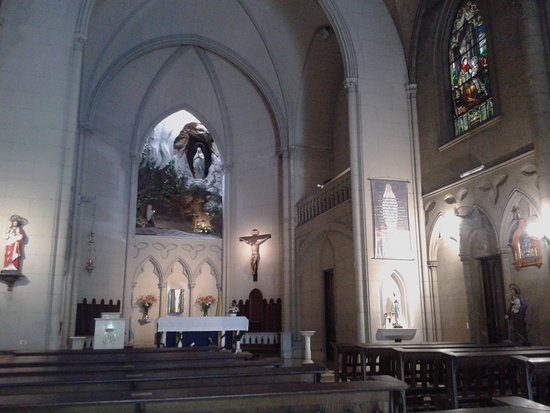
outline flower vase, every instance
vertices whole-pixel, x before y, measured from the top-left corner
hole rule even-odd
[[[149,306],[143,306],[143,316],[142,320],[145,321],[149,321],[149,313],[148,315],[149,310]]]
[[[202,309],[203,317],[208,317],[208,313],[209,307],[205,306],[203,306]]]

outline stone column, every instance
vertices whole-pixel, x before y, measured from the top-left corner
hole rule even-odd
[[[359,118],[360,108],[358,101],[358,80],[355,78],[349,78],[345,80],[345,88],[347,89],[348,105],[348,121],[349,125],[351,181],[352,193],[351,199],[352,203],[353,236],[354,244],[354,260],[356,295],[357,319],[357,341],[362,342],[369,341],[370,331],[367,330],[366,322],[368,315],[365,305],[365,294],[369,293],[363,289],[368,287],[363,283],[366,278],[366,252],[365,231],[363,218],[366,218],[364,212],[364,201],[361,195],[362,191],[361,179],[362,173],[362,154],[360,142],[358,118]]]
[[[534,141],[538,183],[540,194],[540,202],[541,214],[546,226],[544,230],[549,236],[550,228],[550,95],[548,79],[548,62],[545,50],[545,44],[543,32],[544,25],[548,16],[544,16],[544,6],[541,1],[533,0],[522,0],[514,3],[521,11],[520,29],[522,38],[523,51],[526,75],[528,79],[529,95],[531,99],[535,125],[535,134]]]
[[[441,320],[438,287],[438,274],[437,269],[438,265],[438,261],[427,261],[429,273],[424,286],[424,295],[426,302],[425,308],[426,314],[426,341],[439,341],[441,336]]]
[[[62,153],[62,157],[59,161],[60,165],[59,183],[61,192],[57,194],[56,205],[57,215],[55,219],[56,223],[55,239],[60,240],[63,236],[67,237],[66,251],[62,266],[63,272],[62,277],[56,275],[57,271],[55,262],[51,271],[53,279],[49,287],[52,301],[50,324],[48,331],[48,345],[50,349],[58,349],[69,345],[69,338],[75,327],[78,283],[78,278],[82,272],[81,263],[75,260],[80,256],[78,252],[78,234],[80,217],[79,213],[81,200],[80,192],[80,167],[82,159],[82,143],[87,135],[91,134],[90,128],[84,127],[78,128],[78,113],[83,53],[86,42],[86,38],[82,32],[77,32],[74,37],[72,58],[70,64],[65,116],[66,128]],[[63,235],[58,233],[62,218],[60,215],[63,208],[59,205],[65,197],[70,200],[67,222],[72,223],[68,227],[67,233]],[[64,187],[74,189],[71,195],[61,193]],[[70,173],[63,172],[67,165],[71,165]],[[62,297],[57,300],[53,297]]]
[[[411,144],[412,184],[413,191],[414,213],[417,238],[417,248],[416,255],[418,264],[419,278],[419,283],[421,298],[422,328],[424,332],[423,336],[424,340],[428,340],[433,337],[434,328],[433,321],[433,307],[430,302],[425,302],[431,296],[426,294],[425,287],[431,283],[426,266],[428,261],[427,254],[427,244],[425,232],[426,227],[422,195],[420,149],[417,113],[417,84],[409,84],[406,86],[409,127]]]
[[[281,346],[281,355],[283,359],[288,359],[292,358],[292,333],[297,327],[298,314],[297,301],[299,294],[297,287],[295,269],[295,228],[296,218],[295,213],[294,184],[293,180],[294,172],[294,148],[287,148],[281,152],[282,167],[283,175],[283,232],[282,236],[283,240],[283,289]]]

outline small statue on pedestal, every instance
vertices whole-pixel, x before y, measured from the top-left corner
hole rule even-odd
[[[12,215],[10,218],[11,225],[4,237],[6,240],[4,259],[4,263],[0,275],[0,280],[8,285],[8,290],[11,291],[15,282],[24,275],[21,272],[21,265],[23,250],[23,245],[26,240],[26,234],[22,227],[28,223],[26,219],[18,215]]]

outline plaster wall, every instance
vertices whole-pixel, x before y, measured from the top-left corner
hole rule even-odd
[[[2,183],[0,198],[0,219],[7,231],[10,215],[17,214],[30,221],[25,228],[28,240],[24,248],[24,259],[22,269],[24,276],[9,293],[3,283],[0,289],[0,313],[4,315],[0,323],[0,330],[5,332],[0,339],[0,349],[41,349],[58,346],[61,306],[60,296],[67,276],[64,259],[66,252],[70,198],[70,188],[73,170],[74,132],[76,118],[70,102],[74,92],[73,64],[79,64],[73,48],[76,16],[79,4],[66,2],[52,4],[46,8],[36,1],[26,1],[24,8],[18,1],[4,1],[0,13],[0,60],[2,68],[0,79],[0,179]]]
[[[491,82],[496,110],[495,120],[464,135],[454,143],[446,144],[452,136],[451,102],[448,92],[448,37],[458,2],[441,2],[426,11],[419,33],[416,76],[418,87],[418,121],[421,140],[421,163],[431,166],[422,170],[423,192],[429,193],[457,181],[461,173],[483,164],[492,164],[533,143],[534,133],[532,111],[532,102],[527,85],[529,81],[526,76],[520,32],[521,22],[520,7],[515,6],[513,1],[484,0],[478,2],[487,29]]]
[[[520,205],[525,212],[525,217],[539,215],[540,211],[534,154],[530,152],[515,158],[499,166],[444,188],[425,197],[430,250],[429,260],[437,264],[437,274],[439,286],[442,339],[466,338],[466,322],[470,327],[469,336],[474,340],[486,340],[486,316],[481,287],[482,283],[480,271],[477,267],[475,258],[492,255],[492,247],[487,250],[477,242],[475,237],[464,239],[458,236],[463,233],[458,226],[450,231],[443,231],[437,224],[441,215],[454,215],[455,207],[465,212],[475,207],[484,212],[492,226],[502,264],[502,274],[507,303],[507,286],[511,283],[517,284],[529,306],[526,319],[529,331],[529,341],[536,345],[546,344],[550,338],[548,333],[549,321],[542,316],[549,311],[547,299],[550,290],[550,282],[548,278],[548,249],[543,244],[541,268],[527,267],[515,270],[512,251],[509,242],[514,223],[512,208]],[[449,240],[449,233],[453,233],[454,240]],[[464,221],[472,221],[467,216]],[[468,320],[463,318],[468,313]]]

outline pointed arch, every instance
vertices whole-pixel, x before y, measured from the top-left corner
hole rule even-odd
[[[150,262],[153,266],[154,273],[157,277],[159,281],[159,285],[162,285],[165,281],[165,275],[161,265],[156,258],[152,256],[147,256],[149,257],[144,258],[137,267],[132,278],[132,285],[136,286],[135,285],[139,276],[144,272],[144,267],[147,262]]]
[[[207,257],[203,259],[196,265],[195,270],[192,274],[192,282],[194,283],[199,276],[201,268],[207,263],[211,270],[211,274],[215,279],[218,286],[218,291],[222,281],[220,273],[221,274],[220,270],[210,258],[211,257]]]
[[[503,211],[499,233],[499,244],[501,248],[505,248],[509,246],[509,242],[513,231],[515,227],[515,216],[513,210],[514,207],[519,207],[525,219],[526,218],[537,215],[539,215],[537,204],[530,196],[518,188],[514,188],[511,192],[502,211]]]
[[[390,274],[385,277],[380,285],[379,298],[380,296],[380,313],[383,318],[388,311],[392,311],[393,305],[393,300],[397,300],[400,313],[399,316],[400,323],[405,327],[411,327],[410,322],[406,290],[406,284],[403,276],[398,270],[394,269]],[[395,296],[391,297],[387,294],[393,284],[395,291],[392,291]],[[384,319],[380,319],[381,325],[384,325]]]
[[[166,268],[166,280],[168,277],[168,275],[174,272],[174,268],[176,264],[180,264],[182,267],[184,276],[187,277],[188,281],[189,288],[190,288],[191,280],[191,276],[192,272],[189,265],[185,259],[180,256],[176,258],[176,259],[169,263],[169,264]]]

